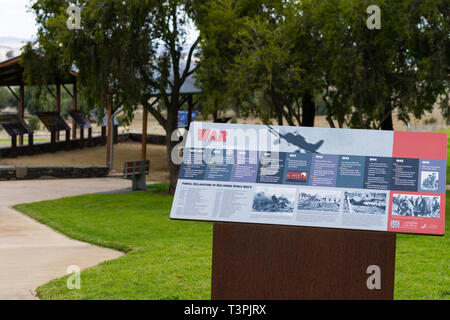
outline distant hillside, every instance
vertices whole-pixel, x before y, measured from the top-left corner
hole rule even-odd
[[[20,55],[21,51],[21,49],[26,43],[29,39],[18,38],[12,37],[0,37],[0,62],[8,59],[15,56]]]

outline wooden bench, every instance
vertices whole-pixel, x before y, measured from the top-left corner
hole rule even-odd
[[[124,163],[124,173],[123,177],[127,179],[132,179],[132,191],[139,190],[146,190],[146,177],[149,173],[150,165],[149,159],[144,161],[133,161]]]

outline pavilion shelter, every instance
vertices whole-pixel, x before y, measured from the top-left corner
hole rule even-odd
[[[187,129],[189,129],[189,125],[192,120],[192,115],[194,107],[198,104],[199,100],[194,100],[194,95],[199,95],[202,91],[196,84],[195,78],[191,75],[189,75],[181,86],[179,91],[180,97],[179,104],[180,108],[183,104],[187,103],[188,109]],[[141,160],[146,160],[147,128],[147,116],[148,110],[144,105],[143,114],[142,137],[142,143]],[[152,98],[153,100],[151,104],[152,105],[159,102],[161,95],[161,91],[157,90],[153,93]],[[170,68],[170,74],[168,79],[171,83],[174,78],[172,68]],[[171,94],[171,86],[168,85],[165,91],[166,94]],[[186,67],[185,63],[180,63],[180,72]],[[194,65],[192,68],[196,67]]]
[[[24,90],[26,85],[30,86],[34,83],[25,83],[24,78],[24,68],[21,62],[21,56],[17,56],[6,61],[0,62],[0,87],[7,87],[10,92],[14,95],[18,102],[18,116],[22,119],[24,118],[25,100]],[[55,85],[56,89],[56,93],[54,94],[55,100],[55,113],[56,111],[59,115],[61,111],[61,87],[72,97],[72,110],[78,110],[77,99],[77,87],[76,85],[77,73],[73,71],[69,71],[69,72],[58,77],[54,82],[48,85]],[[72,131],[72,139],[76,139],[76,125],[75,120],[73,120]],[[19,97],[11,87],[19,87]],[[19,145],[23,145],[23,133],[19,137]],[[66,85],[72,85],[72,93],[67,89]],[[59,131],[55,136],[57,142],[59,139]],[[57,69],[54,74],[58,74]]]

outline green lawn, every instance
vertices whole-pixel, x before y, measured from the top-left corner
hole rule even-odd
[[[81,290],[67,290],[65,278],[54,280],[38,288],[38,293],[41,299],[210,299],[212,227],[211,223],[176,221],[168,220],[172,197],[163,194],[168,184],[153,185],[149,191],[124,194],[105,194],[87,195],[29,204],[18,205],[16,208],[32,217],[73,238],[104,246],[126,251],[126,255],[118,259],[106,262],[82,272],[81,281]],[[395,283],[395,299],[450,299],[450,284],[449,263],[450,259],[449,214],[447,214],[446,235],[442,237],[411,235],[398,235]],[[450,192],[447,192],[447,208],[450,208]]]
[[[37,138],[39,139],[35,139],[32,141],[37,142],[50,142],[50,139],[42,138]],[[0,142],[9,142],[12,140],[9,138],[0,138]],[[28,138],[24,138],[24,143],[27,143],[28,142]]]
[[[125,194],[105,194],[87,195],[29,204],[19,205],[15,207],[30,216],[73,238],[100,245],[126,251],[127,254],[115,260],[106,262],[82,272],[81,281],[81,290],[67,290],[65,278],[52,281],[36,290],[41,299],[210,299],[210,289],[212,238],[212,227],[210,223],[175,221],[168,220],[172,197],[159,194],[162,188],[167,190],[168,184],[153,186],[151,191]]]

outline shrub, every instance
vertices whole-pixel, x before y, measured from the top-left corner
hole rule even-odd
[[[433,117],[430,118],[425,120],[424,119],[424,124],[426,125],[433,124],[437,122],[437,121],[438,120]]]
[[[40,129],[40,121],[38,117],[36,116],[31,116],[29,120],[28,119],[28,124],[34,132]]]

